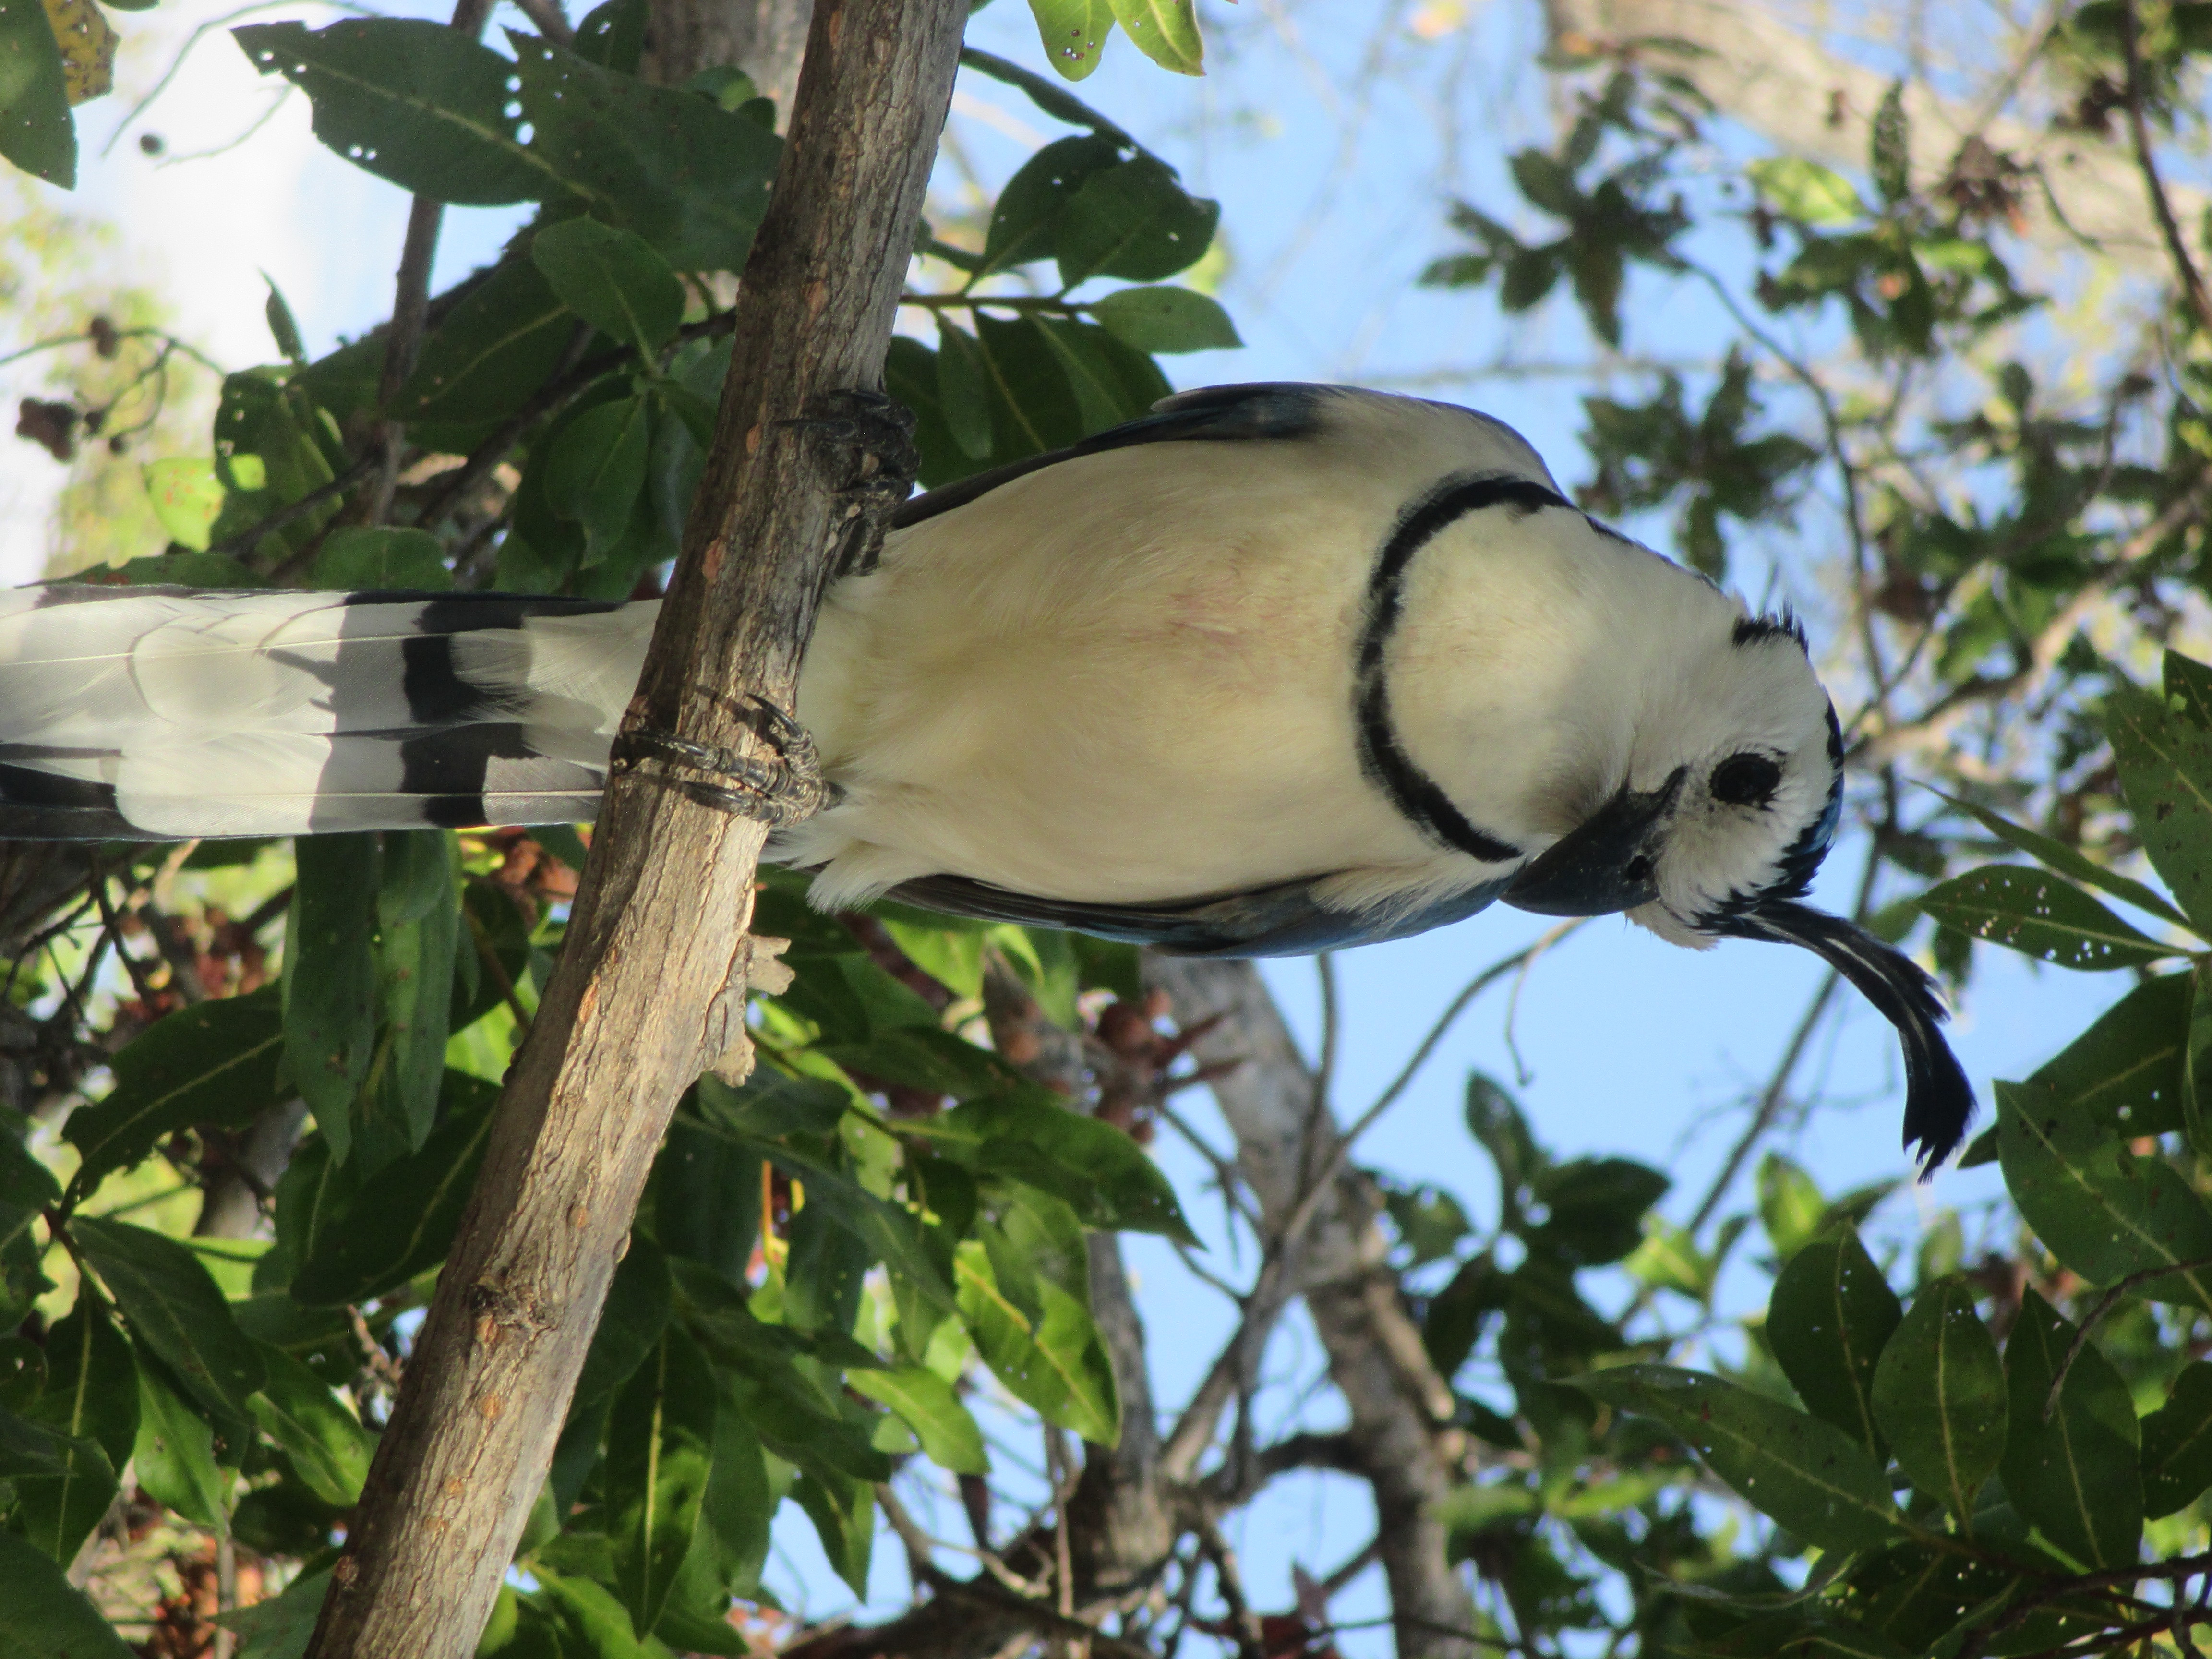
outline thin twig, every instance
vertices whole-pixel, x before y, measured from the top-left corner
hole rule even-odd
[[[2064,1384],[2075,1361],[2087,1344],[2092,1330],[2129,1293],[2142,1285],[2164,1277],[2212,1267],[2212,1255],[2140,1270],[2115,1281],[2081,1321],[2056,1369],[2041,1413],[2041,1421],[2048,1425],[2055,1413]]]
[[[556,45],[565,47],[571,46],[575,39],[574,28],[556,0],[513,0],[513,3],[535,25],[544,38]]]
[[[2121,36],[2127,71],[2127,112],[2137,164],[2183,289],[2201,328],[2212,332],[2212,300],[2188,250],[2158,172],[2143,110],[2142,69],[2139,48],[2139,23],[2135,0],[2124,0],[2120,9]]]
[[[210,548],[210,551],[242,556],[250,553],[263,539],[288,527],[327,503],[343,496],[376,471],[381,461],[374,456],[356,462],[342,473],[240,532]],[[289,559],[270,573],[273,580],[289,574]]]

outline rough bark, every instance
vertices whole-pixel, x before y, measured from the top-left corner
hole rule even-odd
[[[310,1650],[319,1659],[460,1659],[472,1650],[550,1457],[653,1152],[681,1089],[743,1041],[752,875],[766,834],[761,823],[708,808],[644,768],[619,771],[610,786],[562,955],[498,1107],[486,1159],[377,1455]],[[658,730],[768,758],[741,719],[748,693],[787,708],[842,515],[850,465],[801,422],[836,389],[876,387],[952,77],[965,6],[953,0],[829,0],[817,9],[772,206],[743,278],[731,369],[684,549],[625,728]]]
[[[1292,1248],[1291,1286],[1303,1294],[1351,1419],[1340,1443],[1372,1490],[1398,1652],[1407,1659],[1462,1659],[1473,1654],[1474,1607],[1467,1584],[1448,1562],[1437,1504],[1460,1480],[1467,1449],[1462,1434],[1449,1426],[1453,1399],[1430,1363],[1387,1266],[1372,1193],[1354,1173],[1340,1174]],[[1266,1232],[1275,1237],[1304,1202],[1312,1172],[1328,1169],[1339,1142],[1336,1124],[1316,1103],[1316,1085],[1256,970],[1249,963],[1158,958],[1148,963],[1148,977],[1170,994],[1177,1021],[1186,1029],[1216,1015],[1224,1017],[1191,1050],[1202,1065],[1242,1060],[1211,1083],[1237,1144],[1239,1170],[1259,1204]]]
[[[1618,46],[1638,40],[1672,40],[1705,49],[1702,57],[1649,50],[1649,58],[1688,76],[1720,110],[1783,149],[1852,173],[1864,173],[1872,125],[1890,77],[1839,58],[1768,0],[1546,0],[1547,29],[1554,49]],[[1913,180],[1923,188],[1952,176],[1954,163],[1976,170],[2007,158],[2019,168],[2039,170],[2060,212],[2053,214],[2032,176],[2009,175],[2026,236],[2051,251],[2071,251],[2086,238],[2118,262],[2164,277],[2166,255],[2143,208],[2145,182],[2121,139],[2077,128],[2044,128],[1940,94],[1917,82],[1905,88]],[[2175,191],[2173,206],[2192,222],[2206,205],[2204,192]],[[1960,155],[1969,137],[1978,137],[1994,156]]]

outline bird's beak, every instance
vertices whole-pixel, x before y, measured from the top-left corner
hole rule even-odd
[[[1929,975],[1914,963],[1850,921],[1794,902],[1771,898],[1712,927],[1714,933],[1794,944],[1812,951],[1854,986],[1894,1026],[1899,1038],[1905,1066],[1907,1091],[1903,1136],[1908,1148],[1917,1142],[1924,1180],[1951,1155],[1963,1139],[1975,1106],[1971,1085],[1939,1029],[1946,1013]]]
[[[1655,874],[1660,841],[1688,769],[1678,768],[1658,789],[1639,794],[1625,785],[1601,810],[1528,864],[1512,880],[1503,896],[1507,903],[1535,914],[1580,917],[1616,913],[1648,902],[1658,896]]]

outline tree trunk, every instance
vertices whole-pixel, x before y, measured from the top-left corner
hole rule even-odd
[[[765,824],[702,805],[650,761],[614,772],[559,963],[497,1107],[486,1159],[375,1458],[310,1650],[319,1659],[462,1659],[471,1651],[538,1489],[653,1154],[681,1090],[744,1039],[751,887]],[[812,427],[833,391],[876,387],[951,88],[966,7],[957,0],[826,0],[817,10],[787,149],[740,291],[731,369],[683,554],[625,726],[763,757],[743,714],[750,697],[787,709],[830,560],[851,522],[851,469]]]

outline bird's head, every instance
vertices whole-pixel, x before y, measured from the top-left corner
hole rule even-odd
[[[1799,902],[1832,844],[1841,811],[1844,753],[1838,718],[1810,664],[1802,629],[1792,617],[1754,617],[1737,613],[1710,646],[1677,659],[1644,702],[1626,769],[1577,825],[1523,866],[1504,893],[1506,902],[1538,914],[1580,917],[1620,912],[1674,943],[1702,949],[1730,936],[1793,943],[1814,951],[1870,1000],[1898,1030],[1908,1070],[1905,1138],[1931,1170],[1958,1146],[1972,1110],[1972,1090],[1938,1028],[1946,1013],[1926,973],[1853,922]]]

